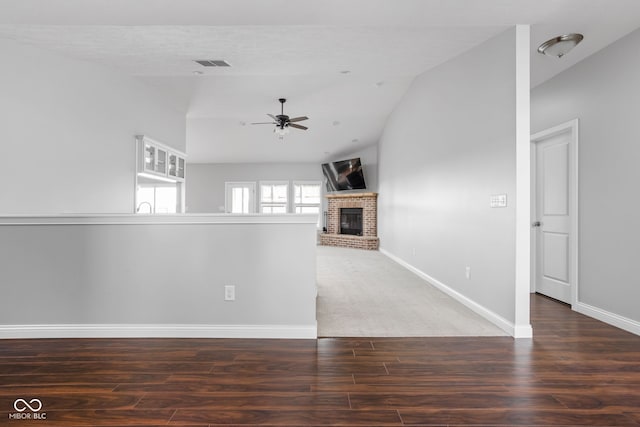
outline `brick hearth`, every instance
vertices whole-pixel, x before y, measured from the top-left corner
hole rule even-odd
[[[377,250],[379,245],[379,239],[377,236],[377,193],[351,193],[347,194],[330,194],[326,196],[328,200],[327,223],[327,233],[320,234],[320,243],[321,245],[357,248],[371,250]],[[344,234],[340,234],[340,208],[362,208],[363,212],[363,231],[362,236],[356,236]]]

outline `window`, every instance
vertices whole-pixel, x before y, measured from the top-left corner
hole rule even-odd
[[[225,212],[236,214],[257,212],[267,214],[281,214],[290,213],[319,215],[321,211],[321,181],[258,181],[259,195],[256,199],[256,182],[225,182],[225,189],[226,196],[225,205]]]
[[[287,213],[288,201],[288,181],[270,181],[268,182],[260,182],[260,213]]]
[[[294,187],[294,197],[293,201],[294,207],[294,213],[303,214],[318,214],[318,228],[320,219],[319,217],[321,201],[321,183],[316,181],[294,181],[293,185]]]
[[[140,183],[137,189],[137,202],[136,213],[166,213],[173,214],[177,212],[178,200],[178,189],[176,184],[160,184]]]
[[[246,214],[255,212],[255,182],[226,182],[225,185],[226,198],[225,205],[226,203],[225,212],[237,214]]]
[[[321,192],[320,182],[302,182],[298,181],[294,183],[294,213],[319,213],[321,200],[320,196]]]
[[[236,187],[232,188],[232,192],[231,213],[249,213],[249,201],[250,197],[249,192],[249,188],[245,187]]]

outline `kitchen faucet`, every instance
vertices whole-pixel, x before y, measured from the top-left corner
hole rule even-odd
[[[141,202],[138,206],[136,210],[137,213],[139,213],[142,206],[142,205],[146,205],[145,204],[149,206],[149,213],[153,213],[153,209],[152,205],[148,202]]]

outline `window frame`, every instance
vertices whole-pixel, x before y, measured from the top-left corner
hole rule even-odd
[[[181,186],[177,183],[169,183],[157,181],[158,182],[138,182],[136,186],[136,200],[137,204],[135,211],[136,214],[144,214],[147,212],[141,212],[143,204],[150,204],[150,212],[147,214],[163,214],[163,215],[180,213],[181,201]],[[171,210],[175,210],[175,212],[158,212],[158,188],[167,188],[175,191],[176,201],[175,206]],[[152,189],[153,197],[153,202],[141,201],[139,193],[142,188]]]
[[[249,211],[247,214],[251,214],[256,213],[256,209],[257,205],[256,200],[256,181],[225,181],[225,213],[231,213],[232,205],[232,200],[231,187],[236,186],[248,187],[250,194],[249,207]],[[238,215],[246,215],[243,213],[238,213]]]
[[[291,196],[290,193],[292,187],[289,180],[262,180],[258,181],[259,193],[258,201],[257,205],[258,213],[263,214],[281,214],[283,213],[263,212],[263,208],[266,204],[272,207],[280,206],[284,206],[285,210],[284,214],[285,213],[290,213]],[[274,186],[276,185],[282,185],[286,186],[285,194],[287,199],[285,203],[267,202],[263,202],[263,186]]]
[[[317,227],[321,228],[320,221],[323,205],[323,197],[322,180],[293,180],[291,188],[292,195],[291,200],[291,211],[293,214],[297,214],[296,209],[298,206],[303,207],[318,207],[318,218]],[[319,199],[318,203],[296,203],[295,190],[296,185],[317,185],[319,189]]]
[[[292,195],[291,199],[292,209],[292,213],[297,213],[296,210],[297,207],[313,207],[317,206],[320,212],[322,205],[322,181],[308,180],[293,180],[292,183]],[[318,203],[297,203],[296,200],[295,187],[298,185],[317,185],[319,189],[319,199]]]

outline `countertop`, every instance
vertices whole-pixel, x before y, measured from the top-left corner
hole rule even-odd
[[[42,215],[0,215],[0,226],[5,225],[74,225],[91,224],[96,225],[105,224],[120,224],[124,225],[147,224],[316,224],[318,219],[317,214],[222,214],[218,213],[204,214],[136,214],[126,213],[120,214],[113,213],[109,214],[74,214]]]

